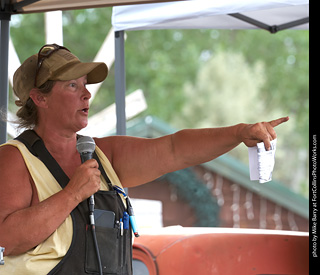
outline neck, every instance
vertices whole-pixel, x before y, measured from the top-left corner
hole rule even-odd
[[[34,129],[37,134],[41,137],[45,145],[49,152],[53,155],[61,155],[63,154],[65,158],[68,155],[72,155],[77,152],[76,147],[76,143],[77,141],[75,132],[57,131],[53,129],[49,128],[50,129],[46,128],[36,127]]]

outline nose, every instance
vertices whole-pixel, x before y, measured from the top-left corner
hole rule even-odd
[[[84,86],[82,97],[83,100],[89,100],[91,98],[91,94],[88,89]]]

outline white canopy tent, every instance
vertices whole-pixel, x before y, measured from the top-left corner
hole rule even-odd
[[[113,7],[112,23],[115,31],[130,30],[163,29],[250,29],[259,28],[267,30],[272,33],[289,28],[302,29],[307,29],[309,26],[309,0],[280,0],[276,1],[264,0],[217,0],[213,1],[203,0],[193,0],[187,1],[142,5]]]
[[[187,1],[170,2],[153,4],[146,4],[131,6],[121,6],[113,8],[112,23],[115,33],[116,52],[115,61],[115,74],[119,84],[116,88],[116,95],[124,97],[125,93],[125,72],[124,31],[155,29],[259,29],[263,29],[273,33],[287,29],[309,29],[309,0],[240,0],[191,0]],[[125,114],[122,114],[122,118],[119,118],[117,129],[121,133],[125,133]]]

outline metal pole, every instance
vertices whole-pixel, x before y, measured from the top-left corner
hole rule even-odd
[[[7,117],[8,105],[8,67],[9,45],[9,24],[11,16],[9,13],[1,13],[0,28],[0,69],[1,67],[0,74],[0,112],[3,112]],[[0,144],[7,142],[7,122],[0,119]]]
[[[126,109],[125,100],[126,83],[125,68],[125,57],[124,40],[125,42],[124,35],[124,31],[116,31],[115,34],[115,74],[115,94],[116,116],[116,135],[126,135],[126,112],[125,107]],[[128,188],[125,188],[125,192],[128,196]]]
[[[116,131],[117,135],[126,135],[126,123],[125,100],[125,93],[126,89],[125,74],[125,64],[124,41],[124,31],[116,31],[115,34],[115,94],[116,116],[117,122],[116,127]]]

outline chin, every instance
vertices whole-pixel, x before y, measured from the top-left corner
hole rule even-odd
[[[88,126],[88,122],[84,123],[82,123],[76,127],[76,129],[77,127],[76,132],[78,132],[83,129],[86,128],[87,124]]]

